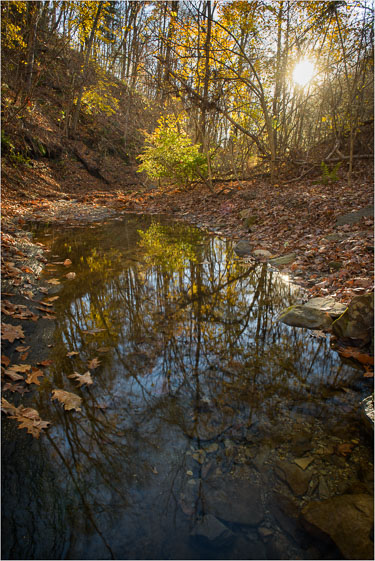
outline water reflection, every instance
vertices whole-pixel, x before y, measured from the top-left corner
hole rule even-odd
[[[197,520],[205,511],[209,495],[204,481],[244,468],[241,477],[257,480],[264,505],[270,500],[274,484],[271,475],[260,475],[255,462],[264,449],[278,457],[280,447],[294,442],[292,435],[302,430],[312,436],[336,428],[338,418],[357,430],[353,414],[357,396],[349,393],[334,394],[350,385],[357,372],[339,361],[325,338],[315,339],[303,330],[290,328],[275,321],[279,311],[299,299],[298,290],[264,265],[255,266],[240,262],[233,253],[231,242],[206,236],[195,228],[136,218],[81,230],[39,234],[40,240],[49,245],[53,255],[71,259],[77,278],[73,281],[64,280],[56,305],[57,323],[51,355],[54,361],[38,392],[35,404],[42,417],[54,423],[40,443],[40,454],[53,472],[55,494],[66,497],[69,533],[55,558],[93,559],[249,558],[249,544],[265,550],[256,532],[231,525],[237,540],[219,551],[188,537]],[[82,412],[65,412],[60,404],[50,399],[52,387],[74,392],[82,397]],[[87,363],[97,356],[101,363],[92,373],[94,385],[78,389],[68,374],[87,372]],[[300,543],[288,536],[288,555],[306,558]],[[26,548],[20,558],[36,558],[32,550]],[[57,265],[51,276],[64,275],[63,267]]]

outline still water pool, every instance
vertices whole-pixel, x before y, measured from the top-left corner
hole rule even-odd
[[[200,230],[156,217],[130,217],[84,228],[42,228],[36,238],[48,247],[52,267],[47,267],[42,279],[59,278],[54,305],[56,320],[48,326],[49,358],[53,361],[33,397],[22,402],[39,410],[41,417],[53,424],[38,440],[17,429],[13,420],[3,421],[3,559],[343,559],[343,553],[331,542],[313,536],[304,526],[301,511],[308,503],[357,492],[372,493],[372,450],[362,430],[357,403],[369,393],[370,383],[353,364],[342,362],[326,337],[278,323],[278,312],[304,297],[297,288],[269,267],[239,261],[234,254],[232,242],[207,235]],[[82,398],[81,411],[66,411],[51,395],[53,388],[75,393]],[[100,364],[90,370],[94,384],[78,388],[71,373],[84,374],[93,358]],[[68,257],[73,262],[69,269],[60,264]],[[73,281],[65,278],[68,271],[77,273]]]

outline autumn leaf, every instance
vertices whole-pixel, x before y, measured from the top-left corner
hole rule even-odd
[[[80,354],[76,351],[72,351],[70,353],[69,351],[66,355],[67,357],[71,357],[77,355],[78,355]]]
[[[346,457],[346,456],[352,452],[354,445],[355,444],[349,443],[344,443],[342,444],[337,446],[337,453]]]
[[[40,381],[37,378],[44,375],[43,371],[35,368],[33,368],[31,373],[29,374],[28,375],[25,381],[28,384],[35,383],[33,384],[40,385]]]
[[[101,363],[97,356],[90,361],[88,363],[88,368],[90,369],[94,369],[98,367]]]
[[[58,279],[54,278],[47,280],[46,282],[50,284],[56,285],[60,284],[60,281]]]
[[[80,405],[82,400],[81,398],[75,394],[63,390],[56,389],[52,390],[52,399],[56,399],[64,405],[65,410],[72,410],[81,411]]]
[[[1,355],[1,364],[5,366],[6,368],[10,363],[10,359],[5,355]]]
[[[22,375],[18,374],[15,372],[11,370],[5,370],[5,375],[6,375],[12,379],[14,381],[20,380],[24,380],[24,378]]]
[[[26,428],[28,433],[35,437],[35,438],[39,438],[40,432],[49,426],[51,422],[44,421],[39,417],[39,413],[34,409],[30,408],[26,408],[21,405],[18,407],[13,406],[2,397],[2,410],[6,413],[10,415],[10,418],[15,419],[19,422],[19,429]]]
[[[340,355],[346,358],[353,358],[357,360],[361,363],[364,364],[373,365],[374,363],[374,357],[367,354],[362,353],[357,349],[354,347],[348,347],[340,349],[338,351]]]
[[[5,398],[2,397],[1,400],[1,409],[4,413],[9,414],[14,414],[18,412],[18,408],[12,404],[8,402]]]
[[[16,365],[11,365],[8,370],[11,370],[15,372],[26,372],[31,369],[31,365],[26,364],[18,365],[14,364]]]
[[[29,392],[30,390],[23,386],[19,384],[14,384],[7,382],[6,382],[3,387],[2,390],[3,392],[7,391],[16,392],[20,393],[22,395],[25,393]]]
[[[47,366],[51,366],[49,365],[53,364],[53,360],[49,359],[47,359],[42,361],[41,361],[36,364],[39,366],[45,367]]]
[[[7,340],[11,343],[13,343],[15,339],[20,339],[25,337],[21,325],[14,326],[10,324],[8,324],[2,323],[1,326],[2,330],[1,334],[1,338]]]
[[[19,346],[14,349],[18,352],[22,353],[28,351],[30,348],[30,346]]]
[[[76,274],[75,272],[72,272],[68,273],[65,275],[68,280],[72,280],[76,278]]]
[[[71,265],[72,265],[72,261],[69,259],[65,259],[65,262],[64,260],[63,265],[67,267]]]
[[[55,296],[47,298],[42,302],[41,303],[45,304],[50,302],[54,302],[55,300],[59,299],[59,296]]]
[[[68,375],[68,377],[74,379],[79,382],[78,388],[79,387],[80,387],[84,384],[91,385],[93,382],[91,375],[89,371],[88,371],[84,374],[80,374],[76,372],[70,375]]]

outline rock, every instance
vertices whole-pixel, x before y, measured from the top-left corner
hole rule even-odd
[[[218,477],[213,477],[207,479],[203,484],[203,501],[206,506],[206,511],[217,517],[228,522],[249,525],[257,525],[264,519],[264,511],[261,499],[261,494],[259,486],[253,484],[248,481]]]
[[[261,448],[257,453],[255,457],[252,461],[258,471],[261,472],[263,468],[264,463],[268,458],[270,454],[270,450],[267,446],[267,448]]]
[[[236,245],[234,248],[235,253],[240,257],[250,256],[252,251],[252,247],[248,240],[240,240]]]
[[[336,221],[336,225],[354,224],[358,223],[364,217],[370,217],[374,216],[374,209],[372,205],[368,206],[364,208],[354,212],[347,213],[338,217]]]
[[[362,401],[360,405],[361,417],[363,419],[365,427],[369,431],[372,436],[374,432],[374,393],[369,396]]]
[[[274,266],[282,266],[287,265],[291,263],[295,260],[296,256],[294,253],[290,253],[292,254],[288,254],[276,258],[270,259],[269,263]]]
[[[255,224],[257,217],[253,214],[253,210],[251,209],[245,209],[241,211],[240,211],[239,215],[242,220],[249,219],[253,219]]]
[[[255,216],[251,216],[245,219],[244,220],[244,226],[248,229],[250,229],[257,221],[257,217]]]
[[[329,329],[332,323],[332,320],[329,314],[304,305],[295,305],[283,310],[278,318],[278,320],[290,326],[298,327],[302,327],[310,329]]]
[[[298,458],[294,460],[294,464],[295,462],[301,469],[305,470],[314,460],[314,458],[312,457],[305,457],[301,458]]]
[[[333,233],[325,236],[323,237],[328,241],[339,241],[341,240],[343,236],[337,233]]]
[[[250,191],[245,191],[241,193],[240,192],[240,197],[244,200],[251,201],[249,200],[254,200],[258,197],[257,196],[254,192]]]
[[[304,304],[305,307],[315,309],[329,314],[332,318],[336,318],[343,314],[347,308],[347,306],[343,304],[337,302],[331,297],[317,297],[311,299]]]
[[[255,257],[263,257],[269,259],[267,258],[272,258],[272,253],[267,250],[259,249],[257,250],[255,250],[252,252]]]
[[[233,539],[234,535],[231,530],[211,514],[205,514],[201,520],[197,522],[190,534],[191,536],[203,539],[216,547],[221,547],[230,543]]]
[[[237,538],[234,546],[231,553],[231,558],[235,559],[258,560],[267,559],[266,551],[265,547],[261,541],[247,540],[241,536]]]
[[[371,496],[366,494],[345,494],[347,495],[336,496],[323,501],[311,502],[302,509],[302,521],[306,529],[316,537],[322,539],[329,537],[337,546],[346,559],[373,559],[374,545],[370,537],[373,525],[373,500]]]
[[[294,494],[299,496],[305,494],[308,488],[309,483],[311,478],[311,474],[309,472],[305,472],[295,465],[285,461],[278,461],[275,470],[278,477],[282,480],[286,482]]]
[[[271,529],[266,527],[259,527],[258,530],[259,535],[260,535],[263,540],[264,541],[268,541],[269,537],[275,532]]]
[[[343,267],[343,263],[339,261],[332,261],[328,262],[328,267],[335,270],[339,270]]]
[[[329,489],[326,481],[324,477],[321,475],[319,478],[318,492],[321,499],[328,499],[331,495],[331,493]]]
[[[274,493],[274,500],[270,506],[271,512],[277,521],[281,528],[296,540],[298,541],[300,534],[300,524],[298,520],[299,514],[299,510],[292,500],[286,496],[279,493]]]
[[[373,339],[374,327],[374,302],[373,293],[368,293],[359,296],[355,296],[350,303],[347,309],[332,325],[332,330],[337,338],[346,338],[358,340],[365,344],[369,343]]]

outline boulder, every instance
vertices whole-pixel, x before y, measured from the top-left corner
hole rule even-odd
[[[252,251],[252,247],[249,241],[247,240],[239,240],[239,241],[234,248],[235,253],[240,257],[250,256]]]
[[[364,217],[370,217],[374,216],[374,207],[371,205],[363,208],[357,211],[353,212],[347,213],[338,217],[336,221],[336,225],[356,224]]]
[[[336,337],[340,339],[344,338],[349,339],[359,340],[364,344],[370,343],[373,339],[374,311],[374,298],[373,293],[367,293],[353,298],[347,309],[332,325],[332,330]]]
[[[253,255],[256,257],[265,258],[270,259],[268,258],[272,258],[272,254],[270,251],[261,249],[258,249],[253,251]]]
[[[333,318],[337,318],[344,313],[347,308],[347,306],[343,304],[337,302],[331,297],[317,297],[309,300],[304,306],[308,308],[312,308],[329,314]]]
[[[295,305],[283,310],[277,320],[287,325],[297,327],[302,327],[310,329],[329,329],[332,323],[332,319],[328,313],[303,305]]]
[[[217,517],[228,522],[249,525],[257,525],[264,519],[264,509],[262,504],[260,487],[246,480],[231,479],[220,477],[212,477],[205,480],[203,487],[203,501],[208,512]]]
[[[196,537],[208,542],[216,547],[221,547],[231,542],[234,536],[230,529],[211,514],[205,514],[202,519],[197,522],[190,534],[192,537]]]
[[[331,539],[336,545],[346,559],[373,559],[374,549],[374,544],[371,538],[371,534],[373,526],[373,500],[371,496],[366,494],[347,494],[320,501],[315,501],[310,503],[302,509],[301,517],[304,527],[318,539]]]
[[[292,254],[287,254],[276,258],[270,259],[269,263],[274,266],[278,266],[276,267],[287,265],[291,263],[295,260],[296,256],[294,253],[290,253]]]

